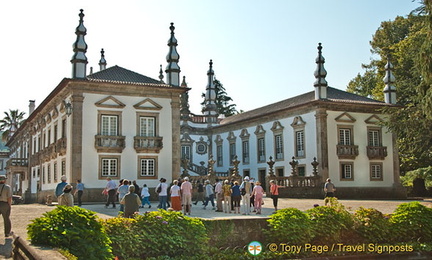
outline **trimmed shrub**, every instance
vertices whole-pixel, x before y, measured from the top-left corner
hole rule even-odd
[[[62,248],[67,250],[80,259],[112,259],[113,257],[111,253],[110,240],[104,231],[103,227],[95,212],[78,207],[59,206],[51,211],[44,213],[43,216],[35,219],[27,227],[29,238],[33,244]]]
[[[379,211],[375,209],[371,208],[365,208],[361,207],[353,214],[355,225],[355,229],[360,235],[364,240],[364,242],[380,243],[384,243],[389,241],[390,233],[390,223],[387,217]]]
[[[295,208],[287,208],[276,211],[276,213],[272,215],[268,221],[269,225],[269,230],[264,231],[269,242],[276,243],[285,243],[293,245],[303,245],[308,242],[309,242],[312,236],[311,231],[311,222],[306,214],[299,210]]]
[[[353,228],[354,221],[353,220],[352,214],[349,213],[342,204],[338,202],[336,198],[330,198],[329,202],[329,206],[321,206],[315,207],[306,211],[312,224],[313,242],[317,244],[325,244],[340,243],[340,241],[345,241],[349,238],[352,240],[355,238],[355,234]],[[349,241],[351,242],[355,242],[357,241]]]
[[[160,210],[159,211],[147,212],[142,215],[136,215],[134,219],[114,218],[106,220],[104,224],[107,232],[112,241],[113,253],[121,259],[145,259],[152,257],[196,256],[206,254],[208,238],[205,227],[200,219],[188,217],[179,212]]]
[[[432,209],[425,206],[416,201],[413,202],[400,204],[396,209],[389,220],[391,225],[391,231],[395,236],[395,242],[408,242],[412,241],[423,242],[432,242]]]

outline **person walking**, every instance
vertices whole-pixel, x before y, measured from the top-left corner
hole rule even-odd
[[[141,190],[141,196],[142,202],[141,207],[144,208],[145,204],[148,204],[150,209],[151,207],[150,201],[149,198],[150,200],[150,195],[149,190],[146,184],[143,184],[143,186]]]
[[[197,205],[198,201],[202,201],[202,205],[204,205],[205,201],[204,198],[204,185],[199,181],[201,180],[197,180],[196,184],[197,186],[197,195],[196,200],[194,204]]]
[[[12,191],[11,187],[7,184],[6,183],[7,178],[6,175],[0,175],[0,214],[2,215],[4,224],[4,232],[6,237],[8,237],[12,235],[11,228],[11,223],[10,216],[11,212],[12,196]]]
[[[175,211],[181,211],[182,209],[181,201],[180,188],[178,185],[178,180],[174,180],[173,183],[173,184],[170,189],[171,204],[171,208]]]
[[[140,191],[140,188],[135,179],[134,181],[133,179],[132,183],[135,187],[135,192],[139,197],[141,193]]]
[[[252,186],[249,180],[249,178],[250,177],[246,176],[240,187],[241,192],[242,196],[243,212],[242,214],[245,215],[250,215],[250,199],[252,191]]]
[[[108,208],[109,204],[112,203],[112,208],[116,208],[116,192],[117,186],[115,182],[109,177],[105,180],[107,180],[107,184],[105,190],[104,188],[103,194],[107,195],[107,201],[105,205],[105,208]]]
[[[189,181],[189,178],[185,176],[184,180],[181,185],[182,202],[183,206],[183,212],[186,216],[186,214],[190,215],[191,213],[192,197],[192,193],[193,189],[192,185]]]
[[[156,192],[158,193],[159,197],[159,208],[161,208],[165,210],[167,209],[168,186],[166,183],[166,179],[165,178],[161,178],[159,183],[156,188]]]
[[[56,197],[58,198],[63,192],[64,187],[68,184],[67,181],[67,179],[65,175],[64,175],[62,176],[61,177],[61,182],[57,184],[55,192]]]
[[[273,203],[273,205],[275,210],[274,214],[278,209],[278,205],[279,191],[279,186],[277,185],[275,180],[270,180],[270,192]]]
[[[264,191],[259,181],[256,181],[255,185],[254,186],[252,194],[254,197],[254,206],[256,210],[256,214],[261,214],[261,210],[263,201],[263,197]]]
[[[118,197],[118,201],[122,201],[123,197],[128,193],[129,193],[129,181],[127,179],[123,179],[121,186],[117,189]],[[120,212],[124,212],[124,204],[120,204]]]
[[[232,196],[234,211],[235,214],[240,214],[240,204],[241,196],[240,187],[238,181],[234,181],[233,185],[231,188]]]
[[[334,193],[336,190],[335,185],[332,183],[330,178],[327,178],[325,185],[324,183],[325,200],[325,205],[327,205],[329,200],[329,199],[326,198],[330,198],[334,197]]]
[[[213,208],[211,209],[214,210],[215,210],[214,195],[214,193],[213,186],[211,185],[209,180],[206,180],[205,183],[205,192],[206,192],[205,196],[206,198],[203,209],[207,209],[206,208],[209,202],[211,202]]]
[[[215,190],[216,202],[216,212],[223,212],[222,206],[222,202],[224,198],[224,197],[223,193],[222,188],[223,185],[221,180],[217,179],[216,180]]]
[[[74,198],[72,194],[72,185],[68,184],[64,187],[63,192],[58,198],[58,205],[63,206],[68,206],[73,207],[74,205]]]
[[[130,185],[129,187],[128,185],[128,192],[127,194],[123,196],[122,200],[120,202],[121,205],[124,205],[124,217],[127,218],[131,218],[137,212],[139,212],[139,207],[141,203],[140,197],[135,193],[135,187],[134,185]]]
[[[232,192],[231,190],[231,186],[228,180],[226,180],[225,179],[224,184],[222,187],[223,199],[224,203],[223,208],[225,213],[231,213],[231,196]]]
[[[82,203],[82,198],[84,190],[84,184],[80,181],[82,180],[77,180],[77,183],[76,188],[74,194],[74,195],[77,194],[78,206],[81,207]]]

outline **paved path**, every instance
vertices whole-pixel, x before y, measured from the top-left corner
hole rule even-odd
[[[38,204],[24,204],[22,205],[13,205],[11,218],[12,222],[12,229],[16,236],[20,236],[27,241],[27,233],[26,226],[34,219],[41,216],[45,212],[52,210],[55,206],[49,206]],[[244,218],[263,218],[267,217],[273,213],[273,208],[271,198],[264,198],[264,202],[262,215],[257,215],[253,214],[249,215],[229,214],[228,213],[216,212],[209,207],[205,211],[200,204],[192,206],[192,212],[191,217],[197,217],[209,219]],[[346,208],[352,212],[356,210],[360,207],[370,208],[374,208],[384,213],[392,213],[399,204],[413,201],[411,200],[339,200]],[[279,201],[279,208],[283,208],[292,207],[297,208],[303,211],[312,208],[316,204],[323,205],[323,200],[315,199],[291,199],[281,198]],[[105,219],[117,216],[118,209],[105,208],[103,203],[98,204],[86,204],[82,207],[96,212],[99,217]],[[0,259],[8,259],[11,251],[13,238],[6,238],[2,241],[0,238]],[[35,248],[44,256],[44,259],[65,259],[55,254],[53,254],[51,250],[47,250],[43,248]],[[157,210],[157,203],[152,201],[152,208],[148,208],[140,209],[140,212],[151,211]],[[432,207],[432,199],[426,199],[419,201],[424,205]],[[3,237],[3,221],[0,217],[0,233]]]

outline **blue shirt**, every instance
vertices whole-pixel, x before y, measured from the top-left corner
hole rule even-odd
[[[82,183],[78,183],[76,187],[77,190],[79,191],[83,191],[84,189],[84,184]]]
[[[56,197],[59,197],[63,192],[64,187],[67,185],[67,182],[59,182],[57,186],[55,192]]]
[[[239,185],[235,185],[233,186],[232,187],[232,196],[241,196],[240,190],[240,186]]]

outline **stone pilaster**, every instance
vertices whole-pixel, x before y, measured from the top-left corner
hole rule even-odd
[[[70,179],[67,181],[70,183],[75,183],[77,179],[82,179],[82,155],[83,125],[83,104],[84,96],[80,93],[78,94],[73,94],[71,100],[72,104],[71,125],[71,150],[70,148],[71,153],[70,157],[71,159],[69,167],[70,171]]]
[[[316,132],[317,154],[317,158],[320,163],[318,167],[318,174],[322,176],[323,181],[329,177],[328,160],[329,160],[328,155],[328,148],[327,117],[328,115],[325,108],[318,108],[315,115],[316,119]]]

